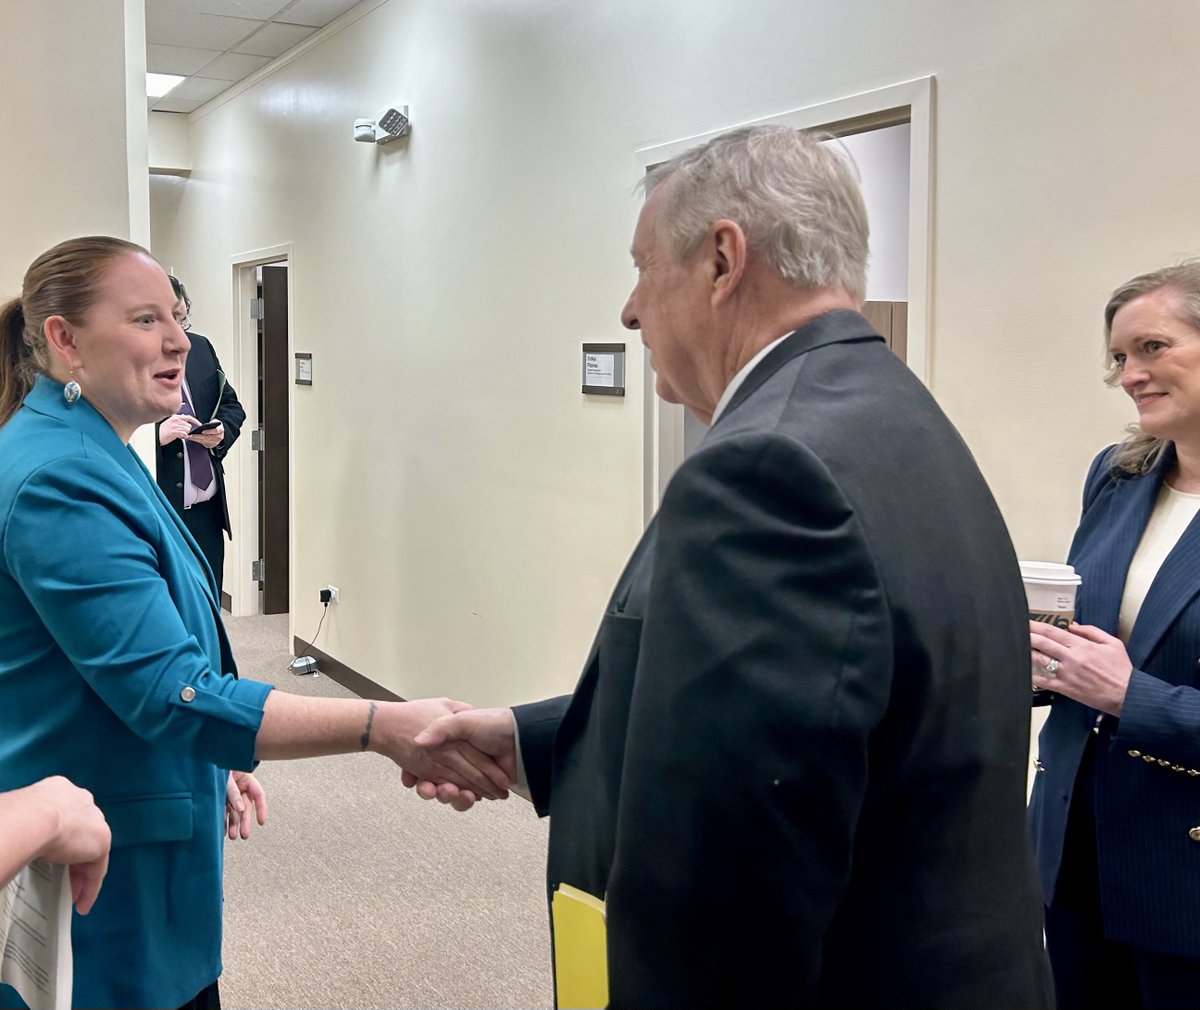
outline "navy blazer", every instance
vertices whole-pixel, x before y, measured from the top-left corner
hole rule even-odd
[[[40,376],[23,405],[0,430],[0,772],[0,790],[21,787],[48,775],[61,774],[92,791],[112,830],[110,870],[90,915],[73,919],[74,1007],[175,1007],[190,999],[220,974],[222,833],[227,768],[252,768],[256,738],[269,685],[234,677],[234,663],[219,615],[215,585],[205,566],[197,564],[198,548],[138,457],[85,399],[66,405],[61,384]],[[0,1006],[12,996],[0,986]]]
[[[610,1007],[1038,1006],[1052,1002],[1041,937],[1041,909],[1024,823],[1028,735],[1028,638],[1018,566],[1000,514],[970,454],[927,391],[858,313],[841,310],[824,314],[790,335],[754,368],[696,450],[672,477],[659,510],[616,585],[574,696],[514,708],[528,782],[538,812],[551,815],[547,884],[566,882],[606,899]]]
[[[1095,736],[1095,817],[1104,929],[1110,939],[1187,958],[1200,959],[1200,689],[1200,516],[1196,517],[1167,556],[1148,591],[1126,646],[1134,668],[1119,720],[1057,695],[1039,739],[1039,765],[1030,806],[1030,823],[1046,900],[1053,895],[1061,862],[1070,800],[1089,736]],[[1110,447],[1094,459],[1085,484],[1083,513],[1068,559],[1082,577],[1077,603],[1077,620],[1115,634],[1127,572],[1175,454],[1171,446],[1158,464],[1144,475],[1113,474]]]

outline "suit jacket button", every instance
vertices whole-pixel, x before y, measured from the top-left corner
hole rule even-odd
[[[1127,752],[1128,756],[1135,758],[1142,757],[1141,752],[1135,749],[1129,749]]]
[[[182,451],[177,453],[177,458],[182,459],[184,455]]]
[[[1200,841],[1200,826],[1190,828],[1188,834],[1190,839],[1194,841]]]
[[[183,485],[182,482],[180,482],[176,484],[176,488],[182,489]]]
[[[187,686],[183,687],[180,693],[181,699],[185,702],[191,702],[196,696],[196,691],[194,687],[188,684]]]
[[[1036,771],[1041,772],[1045,770],[1044,765],[1040,759],[1035,759],[1034,763],[1034,767]]]

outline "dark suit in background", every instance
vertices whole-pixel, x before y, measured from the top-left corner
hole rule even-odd
[[[184,442],[178,438],[164,445],[158,442],[159,424],[155,428],[156,460],[156,480],[172,505],[180,514],[185,525],[196,540],[213,573],[220,594],[223,581],[224,537],[232,533],[224,479],[223,460],[238,437],[246,416],[234,389],[225,378],[215,351],[207,338],[197,333],[190,332],[191,348],[186,360],[185,374],[195,413],[200,421],[218,419],[224,427],[224,438],[210,453],[217,486],[213,499],[184,508]]]
[[[515,708],[527,777],[538,811],[551,816],[548,883],[566,882],[607,899],[610,990],[613,1006],[735,1007],[826,1006],[1029,1007],[1050,1005],[1049,982],[1041,947],[1041,908],[1023,825],[1029,732],[1026,608],[1013,549],[994,501],[966,447],[927,392],[859,314],[836,310],[797,330],[758,364],[695,452],[674,475],[658,512],[617,584],[574,697]]]

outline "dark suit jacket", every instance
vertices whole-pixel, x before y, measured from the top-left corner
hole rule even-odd
[[[1120,719],[1105,715],[1097,725],[1098,712],[1058,695],[1038,741],[1040,765],[1030,807],[1031,824],[1045,895],[1052,895],[1061,862],[1068,810],[1087,739],[1094,734],[1096,831],[1105,934],[1112,939],[1179,956],[1200,960],[1200,836],[1200,789],[1200,539],[1200,517],[1191,524],[1165,560],[1147,594],[1126,646],[1134,668]],[[1083,579],[1077,601],[1077,619],[1115,634],[1127,571],[1174,456],[1172,448],[1156,468],[1141,476],[1116,476],[1110,470],[1108,449],[1094,459],[1085,484],[1083,515],[1068,557]]]
[[[949,1006],[1039,1007],[1051,1002],[1041,939],[1041,910],[1024,827],[1028,734],[1028,637],[1020,576],[1003,521],[970,453],[928,393],[859,314],[844,310],[825,314],[791,335],[755,368],[692,456],[682,464],[615,589],[574,696],[515,709],[527,774],[538,810],[551,816],[548,884],[567,882],[606,899],[611,1005],[620,1007]]]
[[[217,481],[224,531],[231,536],[231,526],[225,488],[223,459],[239,436],[246,415],[232,386],[226,380],[222,385],[223,371],[210,341],[198,333],[188,332],[191,348],[186,361],[185,373],[195,412],[202,422],[214,418],[222,422],[225,431],[223,441],[210,451]],[[176,439],[165,446],[158,443],[158,424],[155,430],[157,482],[178,512],[183,512],[183,442]]]

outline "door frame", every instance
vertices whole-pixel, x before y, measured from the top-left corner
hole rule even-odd
[[[257,297],[256,268],[266,264],[283,264],[287,267],[288,333],[288,361],[293,360],[295,339],[293,242],[285,243],[235,254],[230,257],[233,323],[237,360],[237,391],[247,415],[247,434],[256,427],[259,413],[257,374],[257,326],[247,309],[250,300]],[[258,460],[246,437],[245,451],[235,454],[238,482],[237,505],[233,519],[233,534],[230,553],[234,570],[232,580],[228,581],[232,616],[252,616],[260,613],[259,588],[250,575],[251,563],[259,557],[258,516]],[[294,600],[295,526],[294,466],[289,466],[288,478],[289,496],[288,513],[289,601]],[[288,427],[289,459],[294,448],[294,383],[288,382],[289,423]]]
[[[905,122],[910,122],[908,252],[908,339],[906,363],[922,382],[929,384],[931,341],[934,129],[933,125],[934,77],[927,76],[843,98],[797,109],[745,123],[729,125],[703,134],[640,149],[635,154],[639,174],[701,143],[730,130],[746,126],[783,125],[801,129],[823,129],[839,137]],[[684,458],[684,407],[657,399],[648,351],[643,353],[643,522],[649,524],[669,480]]]

